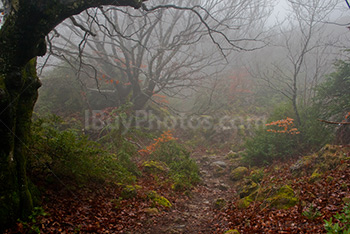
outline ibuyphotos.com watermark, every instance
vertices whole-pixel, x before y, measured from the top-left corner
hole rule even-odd
[[[105,128],[110,129],[123,129],[123,133],[125,133],[132,128],[140,128],[168,130],[173,129],[194,130],[200,129],[207,130],[212,129],[223,130],[238,129],[242,128],[249,129],[257,127],[266,123],[266,118],[262,117],[235,117],[229,116],[215,117],[207,115],[193,115],[179,114],[175,116],[162,116],[158,115],[152,111],[141,110],[135,111],[134,115],[130,116],[123,114],[117,115],[119,114],[107,113],[102,110],[91,110],[93,111],[85,110],[85,129],[90,130],[99,131]]]

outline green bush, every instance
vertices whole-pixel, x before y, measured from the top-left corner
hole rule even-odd
[[[268,164],[274,160],[279,159],[285,159],[290,157],[294,155],[298,152],[298,148],[297,135],[291,135],[284,133],[278,133],[268,132],[266,126],[262,126],[257,129],[253,138],[247,139],[244,145],[246,149],[242,156],[243,163],[247,163],[250,165],[261,165]]]
[[[318,120],[322,110],[315,106],[300,111],[303,123],[301,127],[299,128],[302,133],[302,140],[300,143],[300,148],[304,151],[313,151],[318,150],[326,144],[332,142],[334,135],[334,127],[323,123]]]
[[[135,180],[135,167],[130,160],[131,155],[123,148],[114,154],[104,150],[100,144],[91,141],[85,136],[81,134],[75,129],[60,130],[61,119],[55,115],[45,119],[39,119],[34,122],[32,128],[32,140],[30,148],[30,156],[28,162],[28,170],[33,174],[52,174],[60,178],[71,178],[78,182],[97,181],[103,181],[126,182]]]
[[[326,81],[320,85],[317,89],[316,101],[322,111],[321,112],[319,118],[323,118],[326,119],[331,118],[335,121],[342,121],[346,113],[350,111],[350,64],[349,60],[347,61],[338,61],[335,65],[336,71],[332,73],[328,76]]]
[[[243,156],[243,161],[251,165],[260,165],[267,164],[277,159],[286,159],[297,155],[303,153],[320,149],[325,144],[330,142],[332,138],[332,129],[317,120],[321,110],[316,106],[299,110],[302,124],[296,128],[301,134],[295,134],[268,132],[266,126],[260,126],[257,128],[253,137],[246,140],[244,145],[246,149],[245,153]],[[273,121],[284,119],[288,117],[295,119],[292,108],[290,103],[283,103],[277,106],[267,121],[269,123]]]
[[[183,190],[191,188],[193,184],[197,184],[200,180],[199,173],[199,169],[197,165],[194,160],[190,158],[190,153],[185,149],[180,144],[175,141],[171,141],[160,144],[160,147],[155,150],[150,156],[152,159],[161,161],[165,163],[169,167],[170,171],[169,171],[171,178],[173,182],[173,188],[176,190]]]
[[[325,220],[325,224],[324,226],[328,234],[335,234],[337,233],[350,234],[350,203],[349,203],[345,205],[343,209],[343,213],[339,214],[338,212],[336,215],[332,216],[339,221],[337,223],[333,223],[333,219],[331,217],[329,221]]]

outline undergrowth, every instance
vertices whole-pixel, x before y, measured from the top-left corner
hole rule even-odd
[[[174,140],[162,143],[155,151],[150,154],[150,158],[154,160],[158,160],[165,163],[169,167],[170,171],[169,172],[171,179],[173,183],[172,187],[176,190],[185,190],[191,188],[192,186],[200,181],[199,170],[198,166],[193,159],[190,158],[190,153],[181,145]]]
[[[130,183],[136,179],[137,172],[136,168],[131,161],[130,147],[125,146],[119,148],[119,150],[112,153],[104,149],[101,144],[89,140],[87,136],[81,134],[79,130],[72,128],[61,130],[63,120],[56,116],[51,116],[47,118],[40,118],[34,121],[32,128],[32,135],[31,144],[29,150],[30,156],[28,160],[28,168],[30,173],[36,175],[44,175],[50,178],[54,177],[72,179],[79,183],[89,182],[93,181],[97,182],[106,181],[121,183]]]

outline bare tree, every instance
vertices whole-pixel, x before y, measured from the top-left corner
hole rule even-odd
[[[73,67],[86,88],[90,90],[95,89],[102,93],[107,91],[101,89],[101,76],[105,80],[109,81],[113,80],[113,85],[108,92],[113,92],[117,105],[125,103],[126,99],[130,96],[135,109],[141,109],[153,95],[161,92],[169,96],[174,96],[180,93],[182,89],[200,86],[205,78],[212,77],[217,71],[219,66],[224,67],[226,63],[225,59],[233,51],[243,51],[256,49],[264,45],[262,32],[253,33],[249,30],[254,27],[255,23],[260,22],[268,16],[270,9],[262,6],[268,6],[268,1],[262,0],[253,2],[247,1],[219,1],[215,0],[207,1],[183,1],[176,5],[171,5],[169,0],[149,2],[159,4],[155,7],[145,8],[141,11],[119,9],[113,8],[101,8],[87,11],[82,15],[64,23],[73,30],[68,36],[65,32],[56,32],[48,37],[51,54],[65,61]],[[60,37],[53,37],[59,33]]]
[[[333,61],[334,56],[330,56],[337,41],[337,37],[327,30],[327,22],[329,22],[330,15],[337,5],[338,1],[312,0],[313,1],[297,0],[288,0],[290,11],[287,20],[281,23],[274,41],[272,43],[276,49],[271,50],[278,56],[271,55],[275,60],[270,60],[270,64],[258,65],[258,72],[255,76],[265,81],[268,86],[278,92],[291,101],[296,119],[297,124],[301,126],[302,122],[299,111],[299,104],[306,104],[310,101],[314,94],[314,89],[320,81],[320,80],[329,70]]]

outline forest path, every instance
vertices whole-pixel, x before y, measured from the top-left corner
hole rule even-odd
[[[163,216],[161,216],[153,226],[149,226],[143,233],[148,233],[159,234],[163,233],[176,234],[180,233],[193,234],[204,233],[202,234],[216,233],[216,227],[212,222],[215,215],[215,209],[221,208],[218,202],[218,199],[223,199],[226,201],[232,200],[232,198],[236,193],[232,182],[229,177],[230,173],[230,169],[229,162],[224,155],[208,155],[204,152],[197,151],[192,154],[192,158],[195,159],[200,169],[201,179],[201,183],[192,190],[189,199],[179,199],[170,211]]]

